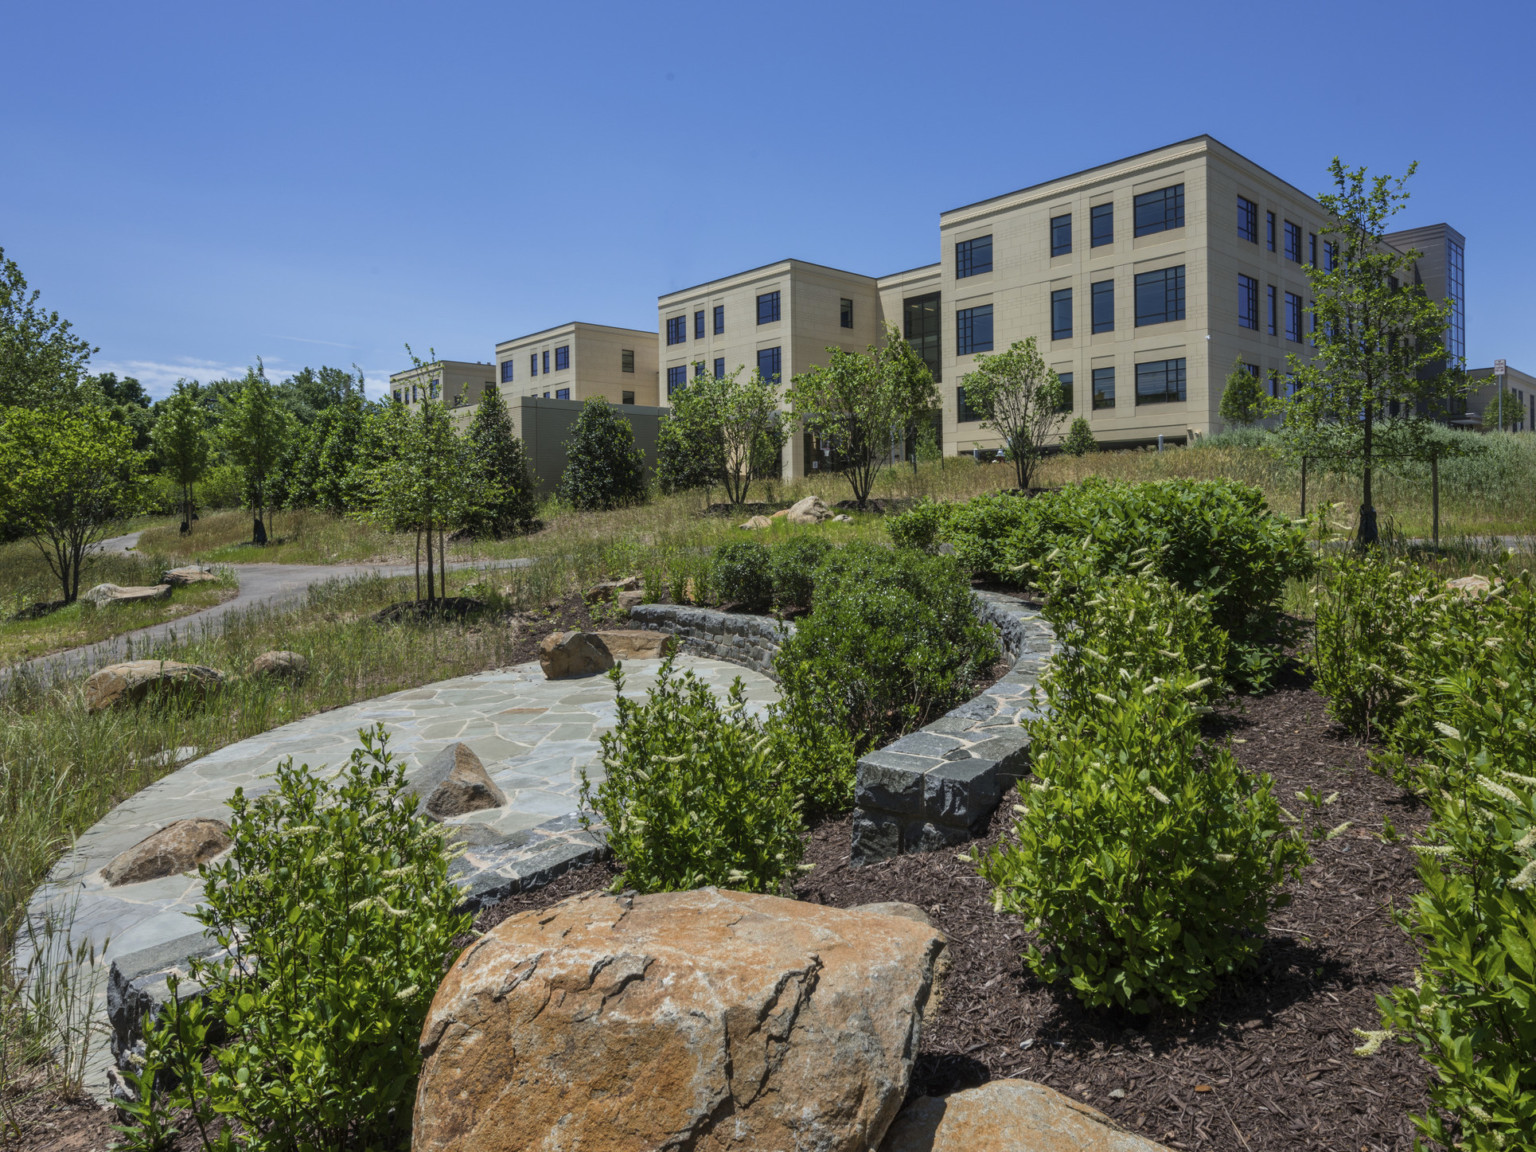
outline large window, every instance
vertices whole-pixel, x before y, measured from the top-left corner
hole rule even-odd
[[[1303,337],[1302,314],[1303,316],[1302,300],[1300,296],[1290,292],[1285,292],[1285,338],[1290,341],[1300,343]]]
[[[706,371],[705,363],[701,360],[694,363],[694,379],[705,379]]]
[[[1276,217],[1274,211],[1266,212],[1266,241],[1267,249],[1272,252],[1276,250]]]
[[[1447,236],[1447,261],[1446,266],[1447,292],[1451,305],[1451,312],[1445,340],[1446,352],[1453,365],[1465,357],[1464,255],[1462,243]]]
[[[1238,320],[1240,326],[1257,331],[1259,327],[1258,281],[1254,278],[1238,273]]]
[[[713,308],[713,332],[717,335],[725,333],[725,310],[723,305],[715,305]]]
[[[1069,413],[1073,411],[1074,403],[1074,374],[1070,372],[1058,372],[1057,376],[1062,388],[1061,401],[1057,408],[1057,413]]]
[[[1141,236],[1184,226],[1184,186],[1180,184],[1136,196],[1134,200],[1134,236]]]
[[[535,352],[530,354],[530,375],[535,377],[538,373],[538,354]]]
[[[1052,340],[1067,340],[1073,337],[1072,288],[1066,288],[1052,291],[1051,296]]]
[[[1324,241],[1324,260],[1323,271],[1328,272],[1334,271],[1337,261],[1337,245],[1331,241]]]
[[[1114,309],[1114,280],[1107,280],[1093,283],[1091,287],[1092,329],[1094,333],[1112,332],[1115,326]]]
[[[1267,308],[1268,316],[1267,329],[1269,335],[1277,335],[1277,288],[1273,285],[1267,285]]]
[[[569,387],[557,389],[555,392],[555,399],[568,400],[571,398],[571,391]]]
[[[1256,244],[1258,240],[1258,209],[1256,203],[1241,196],[1237,196],[1237,230],[1240,238]]]
[[[1184,358],[1173,359],[1136,364],[1136,394],[1135,401],[1137,405],[1172,402],[1183,402],[1186,398],[1186,362]]]
[[[760,325],[777,322],[781,319],[780,306],[780,291],[775,291],[757,295],[757,323]]]
[[[1093,368],[1092,373],[1092,406],[1094,410],[1115,408],[1115,368],[1111,367]]]
[[[1090,214],[1091,248],[1111,244],[1114,238],[1114,212],[1112,202],[1092,207]]]
[[[1284,254],[1287,259],[1300,264],[1302,259],[1302,245],[1301,241],[1302,231],[1300,226],[1286,219],[1284,223]]]
[[[934,383],[941,382],[941,344],[942,322],[940,292],[903,300],[903,337],[922,359],[929,369]]]
[[[714,359],[713,369],[713,373],[716,378],[724,378],[725,374],[725,360],[722,356]]]
[[[666,324],[667,342],[668,346],[686,342],[686,316],[680,315],[675,317],[668,318]]]
[[[1314,268],[1318,266],[1318,250],[1317,237],[1315,233],[1308,233],[1308,264]]]
[[[549,374],[551,370],[550,365],[550,353],[547,349],[542,352],[542,373]]]
[[[993,307],[989,304],[956,311],[957,355],[966,355],[992,351],[993,345]]]
[[[1138,274],[1135,279],[1136,327],[1185,319],[1185,267],[1181,265],[1152,272]]]
[[[502,382],[511,382],[514,378],[514,363],[511,359],[501,362],[500,371],[500,378]]]
[[[1050,224],[1051,252],[1052,257],[1068,254],[1072,251],[1071,213],[1051,217]]]
[[[621,349],[621,371],[625,373],[635,373],[635,352],[631,349]]]
[[[632,391],[621,391],[621,403],[625,405],[635,405],[635,393]]]
[[[703,339],[705,336],[705,311],[702,309],[695,311],[694,318],[694,339]]]
[[[964,387],[956,387],[956,396],[957,421],[961,423],[977,422],[986,418],[986,413],[971,407],[967,401]]]
[[[957,279],[992,271],[992,236],[988,235],[969,240],[957,242],[955,246],[956,268]]]
[[[758,368],[759,373],[763,380],[771,384],[779,382],[782,374],[781,348],[777,346],[771,348],[759,349],[757,354]]]
[[[851,330],[854,326],[853,315],[853,300],[841,297],[840,302],[840,327]]]
[[[560,346],[555,349],[555,371],[561,371],[569,369],[570,365],[570,350],[568,345],[566,346]]]
[[[687,381],[687,370],[684,364],[667,368],[667,393],[669,397],[676,391],[686,387]]]

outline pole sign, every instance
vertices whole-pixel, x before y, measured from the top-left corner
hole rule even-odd
[[[1506,375],[1506,360],[1502,359],[1495,359],[1493,367],[1493,373],[1495,376],[1502,377]]]

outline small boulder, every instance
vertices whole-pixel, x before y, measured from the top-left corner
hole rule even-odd
[[[468,745],[460,742],[444,748],[423,767],[413,774],[410,782],[411,790],[423,798],[425,811],[437,819],[445,819],[484,809],[504,806],[507,798],[489,776],[479,758]]]
[[[113,706],[138,704],[148,699],[183,697],[203,701],[225,683],[224,674],[210,667],[161,660],[138,660],[111,665],[94,672],[83,684],[87,712],[95,712]]]
[[[788,516],[790,510],[787,508],[781,509],[775,512],[771,515],[770,519],[780,519]]]
[[[110,887],[138,883],[191,871],[210,860],[231,845],[230,827],[221,820],[207,818],[180,819],[160,829],[117,856],[102,869],[103,876]]]
[[[1445,581],[1445,587],[1449,590],[1456,592],[1468,599],[1475,599],[1485,597],[1492,591],[1494,584],[1488,577],[1474,574]]]
[[[120,586],[108,583],[95,586],[81,595],[79,599],[93,604],[98,608],[113,604],[159,601],[168,598],[173,590],[170,584],[163,584],[152,586]]]
[[[248,675],[255,677],[267,677],[300,681],[307,675],[309,666],[307,658],[296,652],[285,650],[272,650],[260,654],[249,664]]]
[[[830,519],[833,513],[818,496],[812,495],[804,498],[790,507],[787,512],[787,521],[797,524],[816,524]]]
[[[635,607],[644,602],[644,592],[637,590],[619,592],[617,599],[617,604],[620,610],[626,613]]]
[[[585,597],[588,601],[607,600],[611,599],[614,593],[624,593],[637,591],[641,586],[641,580],[639,576],[632,575],[621,579],[603,581],[596,584],[587,590]]]
[[[759,515],[754,515],[738,526],[740,529],[757,530],[767,528],[771,526],[771,520],[765,516]]]
[[[852,522],[852,517],[849,515],[840,513],[831,518],[831,522],[842,523]]]
[[[865,914],[770,896],[708,889],[635,896],[581,894],[550,908],[513,915],[470,946],[449,968],[424,1023],[412,1152],[479,1152],[517,1148],[801,1150],[863,1152],[876,1145],[901,1105],[910,1076],[940,940],[932,930],[895,916]]]
[[[658,659],[664,657],[664,648],[671,635],[661,631],[637,630],[603,630],[595,633],[601,640],[615,660]]]
[[[173,586],[181,586],[205,582],[215,582],[219,579],[218,575],[211,570],[193,565],[169,570],[165,572],[162,578],[163,583]]]
[[[1105,1115],[1044,1086],[1024,1080],[999,1080],[943,1097],[919,1097],[901,1111],[880,1146],[880,1152],[1108,1152],[1167,1152],[1166,1148],[1122,1128]]]
[[[597,633],[570,631],[562,633],[552,633],[541,642],[539,659],[546,678],[551,680],[593,675],[609,670],[615,663],[614,657]]]

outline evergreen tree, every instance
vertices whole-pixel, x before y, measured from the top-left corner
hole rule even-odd
[[[1077,457],[1096,451],[1097,445],[1088,421],[1085,417],[1078,416],[1072,423],[1060,447],[1063,453]]]
[[[610,509],[645,502],[647,492],[643,452],[634,444],[632,427],[605,399],[594,397],[585,402],[566,442],[567,462],[559,487],[560,498],[578,510]]]
[[[1219,415],[1228,426],[1250,426],[1264,417],[1267,398],[1260,375],[1250,372],[1239,357],[1234,364],[1226,379],[1226,384],[1220,401]]]
[[[476,503],[466,525],[477,535],[500,537],[536,530],[537,524],[536,484],[523,443],[515,434],[509,412],[496,384],[490,383],[485,388],[467,431],[467,446],[477,488]]]

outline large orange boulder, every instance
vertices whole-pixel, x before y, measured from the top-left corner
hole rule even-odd
[[[91,713],[115,706],[136,704],[149,700],[180,698],[201,701],[219,689],[226,682],[223,673],[209,667],[164,660],[139,660],[110,665],[99,670],[86,679],[83,686],[86,710]]]
[[[423,1062],[414,1116],[413,1152],[585,1149],[591,1152],[663,1148],[866,1152],[878,1143],[904,1098],[943,939],[928,926],[893,915],[841,910],[779,898],[709,889],[631,897],[589,894],[509,918],[471,946],[454,963],[436,994],[422,1033]]]
[[[229,826],[220,820],[208,818],[189,818],[172,822],[118,855],[102,869],[103,876],[111,888],[193,871],[229,847],[231,843]]]

